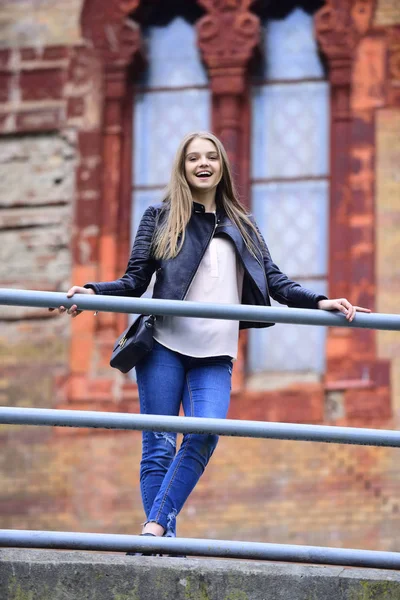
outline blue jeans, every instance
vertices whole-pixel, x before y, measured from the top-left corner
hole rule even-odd
[[[155,341],[153,350],[137,364],[136,369],[141,411],[142,414],[178,416],[181,404],[186,416],[219,418],[225,418],[229,407],[231,384],[232,360],[228,357],[195,358],[183,355],[168,349]],[[144,431],[142,435],[142,458],[140,468],[140,479],[142,499],[147,521],[156,522],[164,528],[167,536],[176,536],[176,517],[202,474],[218,442],[218,436],[211,434],[185,434],[178,452],[176,452],[176,433]]]

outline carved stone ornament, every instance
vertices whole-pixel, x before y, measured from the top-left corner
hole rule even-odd
[[[142,52],[142,42],[139,25],[128,17],[138,8],[141,0],[86,0],[82,14],[82,27],[85,40],[89,40],[103,55],[103,59],[106,65],[115,64],[128,64],[136,54]]]
[[[206,63],[210,70],[210,76],[229,76],[228,70],[234,70],[230,73],[238,83],[238,78],[243,77],[247,64],[260,40],[260,19],[248,10],[254,0],[197,0],[199,4],[205,8],[209,14],[200,19],[197,26],[199,45]]]
[[[350,13],[343,10],[337,9],[333,6],[333,2],[330,2],[316,13],[315,19],[316,35],[323,52],[329,59],[345,58],[350,57],[356,45],[358,37],[352,23]]]
[[[367,33],[372,23],[376,0],[328,0],[327,4],[316,13],[315,20],[316,37],[324,54],[330,63],[332,84],[350,84],[352,62],[355,48],[361,37]]]
[[[135,12],[139,6],[141,1],[142,0],[120,0],[119,4],[120,10],[125,16],[126,16]]]

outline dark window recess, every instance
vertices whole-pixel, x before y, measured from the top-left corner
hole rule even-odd
[[[182,17],[190,23],[193,24],[206,13],[196,2],[188,2],[188,0],[171,0],[167,2],[164,0],[146,0],[146,2],[142,2],[138,9],[134,12],[133,19],[145,27],[150,25],[157,26],[162,26],[167,24],[178,16]]]
[[[252,12],[264,19],[268,18],[275,19],[279,19],[287,17],[292,10],[296,8],[301,8],[309,14],[314,14],[319,9],[326,4],[326,0],[255,0],[252,6]]]

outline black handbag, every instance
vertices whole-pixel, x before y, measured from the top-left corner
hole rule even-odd
[[[131,326],[126,329],[116,341],[111,357],[110,363],[111,367],[118,369],[123,373],[127,373],[144,357],[153,349],[153,333],[155,320],[155,316],[150,316],[140,315]]]

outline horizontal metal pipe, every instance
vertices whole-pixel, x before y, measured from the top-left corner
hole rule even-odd
[[[172,300],[164,300],[144,298],[135,298],[79,294],[68,300],[64,293],[8,289],[2,288],[0,292],[0,305],[39,307],[57,307],[62,305],[68,308],[76,303],[79,309],[97,311],[137,314],[172,315],[192,317],[260,322],[289,323],[307,325],[362,328],[382,330],[400,330],[400,315],[392,314],[368,314],[358,313],[350,325],[343,314],[338,312],[330,312],[319,310],[224,304],[211,304]]]
[[[7,407],[0,407],[0,424],[62,426],[85,428],[102,428],[106,429],[163,431],[186,433],[211,433],[219,435],[242,437],[336,443],[392,447],[400,447],[400,431],[330,426],[238,420],[189,417],[182,417],[88,411]]]
[[[202,539],[146,537],[136,535],[60,532],[12,530],[0,530],[0,547],[10,547],[109,551],[135,551],[142,552],[147,551],[164,554],[172,553],[189,555],[291,562],[364,567],[387,569],[400,569],[400,553],[379,551],[294,545],[287,545],[264,543]]]

